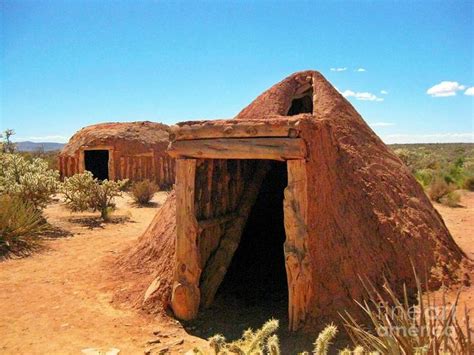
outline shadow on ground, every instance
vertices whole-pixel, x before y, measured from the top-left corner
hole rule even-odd
[[[133,223],[137,223],[128,216],[112,216],[109,221],[105,222],[99,217],[92,216],[90,217],[72,217],[68,219],[69,222],[81,225],[90,229],[98,229],[96,228],[104,229],[106,224],[116,224]]]
[[[47,239],[54,239],[65,238],[70,237],[74,235],[73,233],[65,229],[55,226],[50,225],[47,230],[41,233],[41,237]]]
[[[305,351],[311,352],[313,348],[313,344],[317,336],[317,331],[313,334],[307,334],[288,332],[287,303],[283,300],[270,301],[265,304],[243,304],[241,300],[221,296],[216,298],[214,304],[208,309],[201,311],[197,319],[189,322],[183,322],[183,326],[188,333],[195,336],[206,339],[216,334],[222,334],[229,341],[238,340],[242,335],[243,331],[249,328],[256,330],[262,326],[269,318],[274,318],[280,320],[280,326],[277,334],[280,340],[281,350],[281,354],[295,354]],[[345,347],[348,341],[341,331],[332,348],[330,353],[337,353],[336,349],[341,349]],[[323,323],[320,328],[325,328]]]

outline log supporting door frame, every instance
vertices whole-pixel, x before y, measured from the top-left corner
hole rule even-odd
[[[284,138],[284,147],[267,144],[268,138],[240,138],[237,143],[243,148],[246,140],[253,149],[246,148],[245,154],[241,154],[243,150],[221,150],[222,145],[216,139],[217,145],[210,144],[209,140],[193,140],[185,145],[180,144],[170,147],[171,156],[176,157],[176,215],[177,221],[176,260],[171,305],[176,317],[183,320],[190,320],[196,317],[203,302],[207,305],[211,302],[222,278],[210,289],[206,286],[201,297],[201,280],[200,253],[198,245],[199,224],[196,218],[195,203],[196,158],[215,159],[258,159],[287,161],[288,185],[285,189],[283,202],[286,239],[284,244],[285,262],[287,275],[289,299],[288,305],[289,329],[295,331],[302,327],[308,314],[312,280],[310,260],[308,253],[307,206],[307,189],[306,150],[301,139]],[[290,147],[291,155],[286,151],[285,147]]]
[[[177,229],[176,252],[176,259],[173,288],[172,292],[171,305],[176,317],[185,320],[190,320],[196,317],[199,309],[200,301],[200,294],[199,285],[201,270],[199,261],[200,255],[197,240],[199,233],[199,229],[196,217],[194,201],[195,193],[195,183],[196,163],[196,159],[177,159],[176,164],[176,217]]]
[[[285,188],[283,205],[284,211],[284,222],[286,238],[284,245],[285,263],[288,285],[288,304],[289,330],[295,331],[302,327],[310,310],[310,303],[312,287],[312,276],[310,264],[310,258],[308,254],[308,219],[307,171],[305,160],[287,160],[288,180],[288,186]]]

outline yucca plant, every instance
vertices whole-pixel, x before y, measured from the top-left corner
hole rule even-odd
[[[453,304],[449,305],[446,301],[444,291],[441,303],[437,302],[430,291],[426,290],[424,294],[420,281],[415,273],[417,289],[417,305],[413,306],[409,301],[406,286],[403,290],[403,299],[398,298],[396,293],[386,280],[383,291],[379,292],[369,281],[363,282],[368,294],[368,301],[357,302],[369,319],[373,330],[369,330],[359,323],[347,312],[342,316],[345,328],[353,343],[383,354],[393,355],[410,354],[470,354],[473,350],[470,335],[471,331],[467,309],[465,309],[465,331],[457,319],[456,314],[460,292],[459,291]],[[434,315],[429,312],[436,311]]]
[[[26,202],[17,196],[1,195],[0,198],[0,255],[10,253],[17,255],[22,255],[27,254],[30,249],[37,244],[37,235],[47,229],[47,225],[39,210],[32,204]]]

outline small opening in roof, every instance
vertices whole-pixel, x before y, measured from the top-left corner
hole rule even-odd
[[[313,111],[313,94],[312,89],[310,89],[300,96],[293,99],[290,107],[288,111],[287,116],[291,116],[304,113],[312,113]]]

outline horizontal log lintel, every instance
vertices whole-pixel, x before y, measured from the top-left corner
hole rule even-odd
[[[171,126],[172,132],[170,136],[171,141],[219,138],[274,137],[292,137],[294,138],[299,136],[298,119],[262,120],[237,120],[233,119],[224,121],[205,121],[201,123],[193,122],[190,124],[186,124],[179,126]]]
[[[258,159],[279,160],[302,159],[306,158],[306,147],[303,139],[299,138],[217,138],[215,139],[204,139],[172,142],[168,150],[168,154],[174,158],[190,158],[213,159]]]

